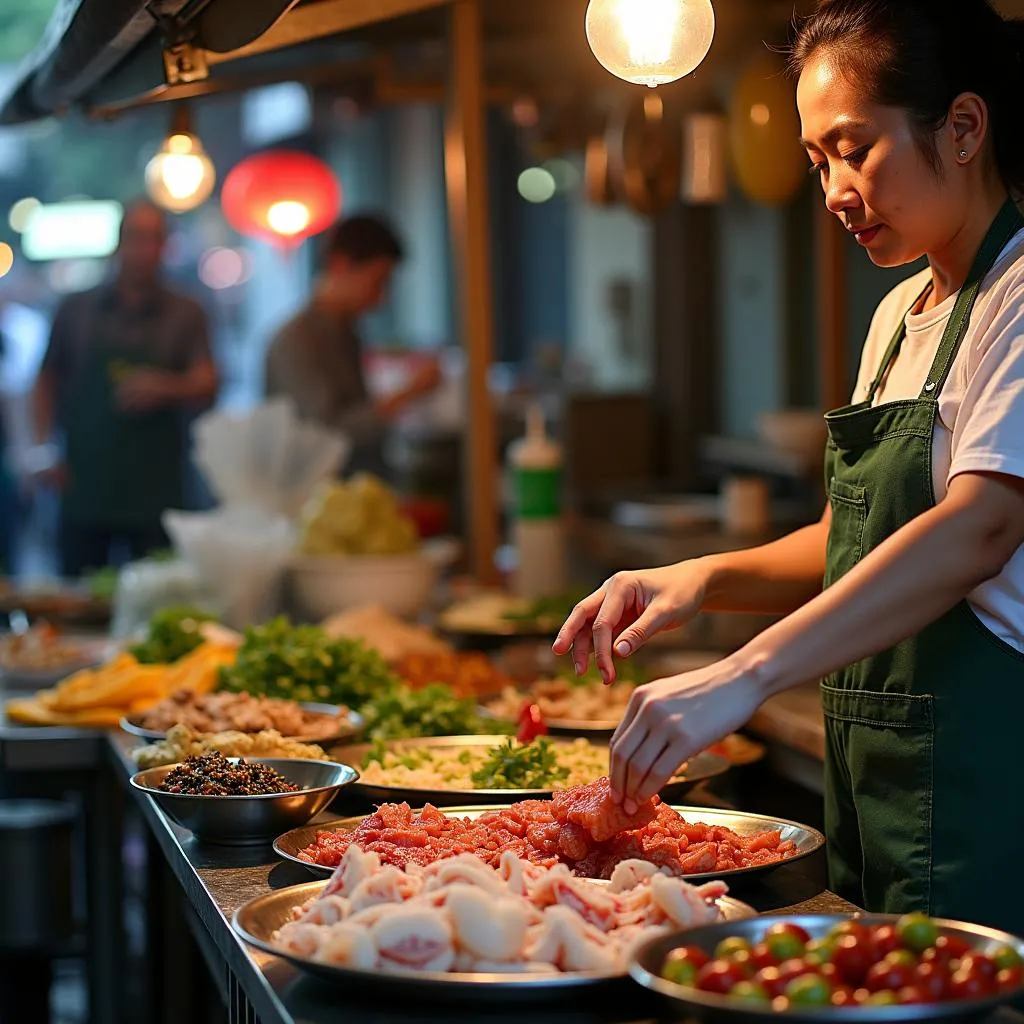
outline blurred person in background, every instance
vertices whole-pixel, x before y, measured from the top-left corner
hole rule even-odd
[[[143,200],[127,207],[122,221],[113,278],[99,287],[67,297],[57,310],[33,397],[36,441],[40,446],[57,442],[60,455],[44,473],[62,489],[60,544],[63,573],[70,576],[165,548],[168,542],[160,521],[163,510],[183,506],[187,452],[186,413],[214,402],[219,380],[210,349],[206,316],[198,302],[167,288],[160,279],[168,228],[162,210]]]
[[[364,347],[356,326],[359,319],[384,303],[393,274],[405,252],[395,231],[382,217],[359,215],[340,220],[327,235],[312,301],[277,331],[267,350],[265,373],[266,396],[291,398],[300,418],[342,431],[354,444],[345,470],[352,472],[364,471],[386,476],[383,449],[388,424],[413,401],[433,391],[441,381],[437,361],[428,361],[415,371],[409,383],[398,392],[376,400],[369,392],[363,361]]]
[[[0,461],[0,556],[3,572],[11,576],[24,569],[23,548],[31,505],[26,454],[32,447],[32,432],[29,411],[31,391],[46,344],[49,325],[47,317],[36,308],[39,301],[37,282],[23,261],[18,261],[0,284]]]

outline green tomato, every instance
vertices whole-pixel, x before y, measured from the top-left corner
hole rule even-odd
[[[871,994],[865,1001],[865,1005],[893,1005],[899,1002],[897,994],[891,990],[881,990]]]
[[[729,997],[743,1003],[752,1004],[769,1004],[772,998],[764,987],[754,982],[745,980],[737,983],[728,993]]]
[[[804,960],[815,967],[831,962],[834,954],[835,942],[829,938],[818,938],[807,944]]]
[[[1015,948],[1009,945],[1001,945],[988,954],[994,962],[999,970],[1007,970],[1019,967],[1024,966],[1024,962]]]
[[[896,926],[897,935],[905,949],[920,953],[934,945],[939,935],[938,926],[925,914],[915,912],[904,915],[897,921]]]
[[[781,932],[767,935],[764,941],[771,955],[780,963],[793,959],[800,958],[804,953],[805,945],[800,938],[790,933]]]
[[[666,980],[687,987],[695,987],[698,968],[693,960],[681,957],[675,957],[670,953],[662,968],[662,977]]]
[[[793,1005],[817,1006],[826,1005],[830,1003],[832,992],[831,987],[827,980],[816,974],[809,973],[797,977],[788,983],[785,989],[785,995]]]
[[[912,970],[915,969],[918,963],[918,958],[908,949],[898,949],[889,952],[884,958],[884,962],[898,966],[904,966]]]
[[[714,955],[714,959],[731,959],[736,953],[743,952],[749,952],[751,948],[750,943],[745,939],[738,936],[734,936],[722,940],[716,947]]]

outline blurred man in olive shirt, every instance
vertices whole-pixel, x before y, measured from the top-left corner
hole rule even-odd
[[[68,297],[57,310],[33,398],[36,439],[41,446],[57,435],[63,444],[63,463],[48,474],[62,487],[61,550],[64,574],[77,575],[90,568],[100,568],[116,556],[140,557],[167,544],[160,517],[165,508],[183,507],[187,447],[183,413],[213,402],[219,379],[210,352],[206,316],[198,303],[165,287],[159,277],[167,233],[164,213],[146,201],[127,207],[121,224],[115,275],[107,284]]]
[[[383,304],[393,272],[404,256],[403,246],[391,226],[377,216],[361,215],[341,220],[325,238],[322,262],[311,303],[277,331],[269,346],[266,357],[265,386],[267,396],[291,398],[301,419],[338,429],[348,435],[354,445],[346,471],[384,472],[382,450],[387,424],[413,400],[435,389],[441,376],[434,361],[419,370],[405,389],[378,401],[369,395],[363,364],[363,345],[355,325],[360,317]]]

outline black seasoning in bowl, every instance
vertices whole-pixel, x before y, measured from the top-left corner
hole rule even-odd
[[[207,754],[191,756],[168,772],[158,787],[165,792],[186,795],[219,796],[250,796],[296,792],[300,787],[288,781],[279,773],[267,765],[254,761],[248,762],[243,759],[229,760],[216,751]]]

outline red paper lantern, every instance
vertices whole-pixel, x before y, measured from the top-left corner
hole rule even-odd
[[[309,154],[297,151],[279,150],[261,153],[245,158],[227,174],[221,192],[221,205],[227,221],[241,234],[266,239],[289,247],[324,230],[334,222],[341,208],[341,187],[329,166],[321,160]]]

